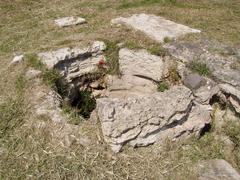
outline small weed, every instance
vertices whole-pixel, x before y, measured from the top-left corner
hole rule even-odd
[[[109,68],[107,73],[109,74],[116,75],[116,74],[118,75],[120,74],[118,57],[119,55],[119,47],[117,46],[118,42],[114,42],[106,40],[103,41],[106,42],[107,48],[106,52],[107,64]]]
[[[225,134],[230,137],[231,141],[237,146],[240,148],[240,123],[238,122],[230,122],[232,123],[228,123],[224,129],[225,130]]]
[[[17,97],[7,99],[6,103],[0,104],[0,120],[1,118],[0,125],[0,138],[4,137],[4,136],[8,135],[17,127],[22,126],[25,113],[25,112],[23,108],[23,100],[21,96],[17,96]]]
[[[76,125],[79,125],[83,120],[84,119],[80,116],[77,108],[71,106],[69,103],[63,102],[62,105],[62,109],[64,114],[66,114],[69,118],[69,123]]]
[[[217,142],[214,138],[214,134],[212,133],[206,133],[204,136],[199,139],[195,138],[197,137],[193,137],[187,141],[191,142],[190,143],[190,145],[183,151],[182,152],[184,156],[189,158],[192,160],[190,161],[196,162],[200,160],[209,159],[213,159],[217,158],[222,159],[224,158],[223,145],[221,142]]]
[[[62,77],[61,76],[57,70],[46,70],[43,74],[43,81],[46,85],[50,86],[50,87],[55,89],[56,87],[56,82],[60,81]]]
[[[16,89],[18,94],[20,94],[20,95],[25,91],[23,91],[26,85],[26,80],[23,75],[19,75],[21,76],[17,77],[15,84]]]
[[[158,4],[164,5],[168,4],[172,5],[170,4],[175,4],[176,2],[176,0],[139,0],[141,1],[137,0],[131,1],[130,2],[127,0],[123,0],[119,7],[117,8],[122,9],[131,8],[144,6],[148,6]]]
[[[168,80],[173,84],[177,84],[181,79],[180,75],[179,74],[176,66],[172,67],[168,70],[169,75]]]
[[[163,57],[167,55],[168,55],[168,51],[159,45],[155,45],[150,47],[147,49],[151,54],[152,54]]]
[[[157,89],[159,92],[163,92],[169,89],[169,86],[167,82],[165,81],[163,81],[159,83]]]
[[[164,43],[168,43],[172,42],[172,39],[168,37],[165,37],[164,39]]]
[[[44,65],[42,64],[38,58],[39,57],[35,54],[28,54],[26,55],[25,55],[27,63],[27,66],[31,67],[35,69],[42,70],[44,69]]]
[[[230,66],[231,69],[236,70],[240,70],[240,62],[234,62],[236,63],[232,63]]]
[[[189,64],[189,68],[193,71],[198,73],[199,75],[206,76],[210,76],[211,74],[211,72],[207,65],[205,63],[195,62],[196,61],[192,62]]]
[[[136,43],[132,41],[127,42],[125,43],[125,47],[127,47],[129,49],[138,49],[143,48]]]

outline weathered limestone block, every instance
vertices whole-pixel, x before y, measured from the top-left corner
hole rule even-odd
[[[128,18],[122,18],[124,17],[117,18],[112,20],[112,24],[125,24],[137,30],[139,30],[143,32],[148,36],[154,40],[158,41],[159,42],[164,42],[164,38],[166,37],[171,38],[175,38],[184,35],[188,33],[199,33],[202,31],[194,29],[193,29],[184,25],[178,24],[169,20],[167,20],[161,17],[153,15],[141,14],[134,14],[134,15]]]
[[[164,72],[165,64],[162,57],[156,56],[151,54],[145,50],[137,50],[121,49],[119,52],[119,68],[121,73],[121,77],[115,76],[107,76],[106,81],[108,87],[107,89],[109,92],[107,97],[120,97],[124,98],[129,97],[135,97],[142,96],[150,94],[157,92],[157,84],[162,78]]]
[[[48,69],[52,69],[55,68],[59,70],[61,74],[65,77],[68,82],[70,82],[74,79],[90,73],[95,73],[98,69],[99,61],[105,61],[105,58],[102,54],[101,56],[102,52],[106,49],[106,46],[104,42],[96,41],[89,47],[83,49],[75,47],[76,48],[63,48],[55,51],[51,51],[42,53],[39,53],[38,56],[42,63],[46,65]]]
[[[175,86],[169,90],[162,93],[157,93],[143,97],[121,99],[117,98],[102,98],[97,100],[97,112],[102,125],[102,129],[104,137],[107,143],[109,143],[112,148],[115,152],[118,152],[124,144],[128,143],[132,146],[146,146],[154,143],[159,140],[168,138],[172,139],[176,139],[187,132],[194,132],[198,131],[204,127],[206,122],[209,122],[210,118],[210,113],[202,113],[202,108],[195,110],[192,108],[193,104],[193,97],[191,91],[187,88],[183,86]]]
[[[151,54],[145,50],[137,50],[121,49],[119,52],[119,62],[120,70],[123,75],[142,76],[143,78],[147,78],[151,80],[159,81],[161,78],[163,73],[164,67],[164,63],[162,58]]]

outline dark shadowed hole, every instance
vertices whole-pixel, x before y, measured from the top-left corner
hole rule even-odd
[[[200,133],[200,137],[204,136],[206,134],[204,133],[210,132],[211,128],[211,124],[209,123],[210,124],[206,124],[204,128],[202,129]]]
[[[73,107],[77,108],[78,113],[85,118],[89,118],[91,114],[91,113],[96,107],[96,99],[91,96],[91,92],[86,90],[84,91],[78,91],[77,95],[76,95],[71,104]]]

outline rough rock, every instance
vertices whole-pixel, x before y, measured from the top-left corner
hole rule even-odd
[[[192,73],[194,74],[190,74],[185,77],[183,81],[185,86],[191,89],[191,90],[195,90],[199,88],[204,84],[205,84],[205,79],[198,74],[196,73]]]
[[[102,98],[97,100],[97,112],[102,125],[102,129],[105,140],[111,145],[113,151],[118,152],[124,144],[129,143],[130,145],[135,147],[140,146],[146,146],[162,140],[166,138],[169,138],[174,140],[180,137],[186,133],[200,131],[210,120],[210,115],[209,111],[202,111],[202,106],[195,106],[198,108],[193,108],[193,98],[190,90],[183,86],[175,86],[169,90],[162,93],[157,93],[143,97],[129,98],[124,99],[120,98]]]
[[[137,50],[121,49],[119,52],[119,62],[120,70],[123,75],[126,75],[137,76],[156,81],[160,80],[162,76],[164,68],[164,63],[162,58],[151,54],[145,50]]]
[[[92,46],[91,48],[91,52],[93,53],[97,53],[95,54],[100,53],[106,50],[107,47],[105,43],[101,41],[95,41]]]
[[[156,56],[151,54],[145,50],[137,50],[121,49],[119,52],[119,68],[121,73],[121,77],[117,76],[107,76],[106,81],[108,88],[108,97],[120,97],[124,98],[129,97],[135,97],[142,96],[154,93],[157,91],[157,83],[161,80],[164,71],[165,65],[164,61],[162,57]]]
[[[79,17],[75,17],[71,16],[73,17],[66,17],[58,19],[55,20],[56,25],[58,25],[60,27],[66,27],[76,25],[82,24],[87,22],[86,21],[84,18]]]
[[[106,45],[103,43],[105,42],[95,41],[90,47],[82,48],[64,48],[54,51],[47,52],[41,53],[38,54],[39,59],[46,65],[48,69],[52,69],[55,68],[59,70],[61,74],[65,77],[68,82],[70,82],[74,79],[83,76],[83,75],[96,72],[98,69],[99,61],[103,60],[104,61],[105,61],[105,57],[100,54],[106,49]]]
[[[198,162],[195,168],[195,172],[198,180],[210,180],[208,179],[215,180],[238,180],[240,179],[240,175],[227,161],[220,159],[216,159],[212,160],[206,160]]]
[[[151,81],[146,79],[135,76],[128,75],[124,75],[120,77],[116,76],[112,76],[110,75],[106,77],[107,89],[107,94],[105,94],[109,97],[119,98],[136,97],[143,96],[155,93],[157,90],[157,85]]]
[[[222,55],[218,52],[223,52],[227,51],[225,47],[224,49],[221,44],[215,42],[212,42],[203,38],[202,40],[191,42],[187,41],[176,41],[169,44],[164,45],[164,46],[168,51],[173,56],[187,64],[193,61],[194,61],[206,64],[209,68],[214,79],[217,83],[225,83],[230,84],[233,86],[240,88],[240,71],[237,69],[233,69],[231,64],[235,64],[239,62],[239,60],[237,56],[229,53],[231,55]],[[213,52],[212,49],[216,49]]]
[[[188,33],[199,33],[202,31],[194,29],[188,27],[184,25],[178,24],[169,20],[164,19],[164,18],[153,15],[141,14],[134,14],[134,15],[128,18],[121,17],[112,20],[112,24],[125,24],[137,30],[139,30],[143,32],[148,36],[153,39],[159,42],[164,42],[164,38],[168,37],[169,38],[175,38],[184,35]]]
[[[213,80],[206,78],[205,79],[206,83],[196,90],[194,91],[193,92],[196,101],[202,104],[210,104],[211,99],[215,96],[213,95],[219,95],[220,91],[220,89],[217,83],[216,84]]]
[[[70,61],[72,59],[79,58],[77,57],[85,56],[89,53],[87,47],[86,49],[74,48],[73,49],[69,48],[62,48],[55,51],[51,51],[47,52],[39,53],[38,56],[42,62],[46,65],[48,69],[50,69],[54,68],[57,64],[62,62],[63,61]]]
[[[221,84],[219,85],[224,94],[227,96],[227,99],[231,104],[238,114],[239,112],[240,114],[240,90],[235,87],[232,86],[228,84]]]
[[[24,59],[24,55],[17,55],[19,56],[15,56],[11,62],[10,65],[14,65],[19,63],[23,61]]]

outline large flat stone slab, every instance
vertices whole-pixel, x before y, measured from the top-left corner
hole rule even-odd
[[[144,96],[157,92],[157,84],[161,79],[164,73],[165,65],[163,58],[161,57],[150,54],[149,52],[143,49],[141,50],[132,50],[124,48],[119,51],[119,68],[122,76],[108,76],[106,79],[108,93],[107,96],[110,97],[116,97],[120,98]]]
[[[143,49],[141,50],[137,50],[121,49],[119,52],[119,64],[121,73],[124,75],[140,76],[151,79],[157,81],[161,79],[164,69],[164,63],[162,58],[151,54],[147,51]]]
[[[193,97],[191,91],[187,88],[183,86],[175,86],[169,90],[162,93],[155,93],[151,95],[147,95],[142,97],[118,98],[102,98],[97,100],[97,113],[101,122],[103,134],[106,142],[112,147],[113,151],[118,152],[124,144],[129,143],[132,147],[145,146],[155,143],[155,142],[164,140],[167,138],[174,140],[192,132],[200,131],[210,120],[210,111],[206,108],[200,105],[195,107],[193,104]]]
[[[195,29],[193,29],[187,26],[173,22],[174,21],[167,20],[161,17],[153,15],[141,14],[134,14],[134,15],[128,18],[127,18],[122,17],[114,19],[112,21],[113,24],[125,24],[137,30],[139,30],[143,32],[148,36],[154,40],[158,41],[159,42],[164,42],[164,38],[166,37],[171,38],[176,38],[180,36],[184,35],[188,33],[199,33],[202,31]]]

